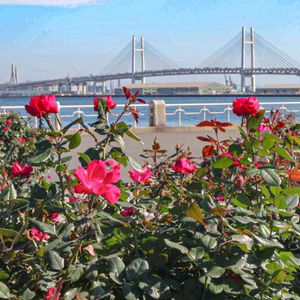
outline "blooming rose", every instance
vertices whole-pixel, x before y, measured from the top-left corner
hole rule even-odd
[[[141,172],[137,170],[134,169],[133,171],[128,171],[129,174],[131,179],[136,182],[143,183],[147,183],[152,175],[151,169],[150,171],[146,166],[144,167],[143,167]]]
[[[38,229],[34,227],[29,230],[29,234],[33,240],[38,241],[36,242],[40,242],[48,240],[50,237],[49,235],[45,233],[38,230]]]
[[[80,183],[74,187],[75,192],[78,193],[90,194],[92,193],[103,196],[110,204],[115,204],[119,200],[120,196],[120,189],[116,186],[112,184],[120,181],[120,164],[112,160],[105,162],[101,160],[94,160],[88,164],[87,169],[79,167],[75,170],[74,175]],[[110,169],[107,168],[110,167]]]
[[[113,98],[110,96],[103,96],[105,97],[100,97],[106,100],[106,107],[107,111],[109,111],[115,108],[117,104],[118,103],[114,102]],[[94,111],[98,111],[98,108],[99,98],[96,98],[93,100],[94,104]]]
[[[35,96],[30,99],[30,101],[29,105],[25,105],[25,108],[27,112],[31,115],[35,117],[40,118],[44,116],[49,113],[58,113],[58,107],[55,99],[55,95],[42,95],[40,96]]]
[[[60,214],[58,213],[48,213],[48,217],[50,218],[53,223],[55,223],[59,221],[60,219]]]
[[[122,209],[121,215],[124,217],[128,217],[132,216],[136,213],[136,209],[131,207],[129,207],[125,208],[123,211]]]
[[[257,98],[253,97],[249,97],[247,98],[238,98],[232,103],[233,105],[233,113],[234,113],[238,116],[248,116],[246,115],[256,116],[258,112],[260,106],[259,105]]]
[[[11,119],[7,119],[6,122],[7,125],[11,125],[12,124],[12,120]]]
[[[44,300],[59,300],[60,298],[60,293],[58,288],[56,287],[53,287],[49,288],[45,296],[44,295]]]
[[[20,137],[19,140],[19,142],[23,143],[27,141],[26,140],[24,137]]]
[[[31,174],[33,169],[30,165],[23,165],[17,161],[15,161],[12,167],[11,174],[14,177],[19,177],[17,176],[26,177],[30,177]]]
[[[175,166],[172,167],[173,170],[179,173],[185,174],[189,174],[194,172],[197,168],[194,164],[193,164],[186,158],[183,157],[176,160]]]

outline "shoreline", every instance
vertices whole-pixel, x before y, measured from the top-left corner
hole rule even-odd
[[[147,98],[160,97],[164,97],[168,98],[170,97],[174,98],[187,97],[197,97],[201,98],[208,97],[216,98],[225,97],[245,97],[249,96],[260,97],[300,97],[300,94],[276,94],[278,93],[270,94],[255,94],[251,93],[245,94],[240,93],[236,94],[195,94],[167,95],[145,95],[141,94],[138,96]],[[55,94],[56,97],[63,98],[82,98],[101,97],[106,96],[119,97],[123,97],[123,95],[108,94],[102,95],[97,94],[85,95],[63,95]],[[31,95],[26,95],[28,96],[22,95],[0,95],[0,99],[21,98],[29,98],[33,96]]]

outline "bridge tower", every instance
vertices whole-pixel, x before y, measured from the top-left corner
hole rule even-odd
[[[11,74],[9,83],[11,84],[15,84],[17,83],[16,81],[17,77],[15,73],[16,69],[15,70],[13,63],[11,66]]]
[[[140,52],[141,56],[140,58],[141,60],[141,72],[142,74],[141,81],[143,85],[145,82],[145,78],[143,74],[145,70],[145,46],[144,37],[141,37],[140,42],[140,47],[139,49],[136,45],[136,38],[134,35],[132,38],[132,83],[135,83],[136,62],[136,52]]]
[[[252,26],[250,29],[250,40],[246,40],[246,32],[245,27],[242,27],[242,41],[241,46],[242,44],[241,55],[241,91],[245,93],[245,80],[247,76],[245,73],[246,63],[246,45],[250,45],[250,61],[252,73],[250,76],[251,78],[251,88],[252,92],[256,92],[256,81],[255,74],[253,74],[253,70],[255,67],[255,44],[254,33],[254,29]]]

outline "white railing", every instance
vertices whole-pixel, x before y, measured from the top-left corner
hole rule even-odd
[[[166,104],[167,111],[165,116],[176,116],[178,113],[178,126],[182,126],[182,115],[190,116],[194,116],[198,115],[203,117],[198,121],[204,120],[211,119],[207,117],[213,115],[215,116],[222,115],[226,116],[226,121],[231,123],[233,115],[235,116],[232,112],[232,103],[185,103],[181,104]],[[261,108],[265,108],[268,114],[273,109],[278,109],[282,112],[295,114],[300,113],[300,102],[260,102]],[[168,108],[174,108],[173,112],[168,112]],[[288,106],[297,106],[297,109],[290,107]],[[192,111],[187,111],[187,108],[192,108]],[[216,110],[212,109],[216,107]]]
[[[232,103],[189,103],[165,104],[166,110],[167,125],[175,125],[179,126],[186,125],[194,125],[203,120],[207,120],[213,118],[219,118],[233,123],[239,119],[232,113]],[[97,115],[93,108],[93,105],[62,105],[58,103],[61,121],[66,124],[73,119],[79,117],[96,119]],[[300,102],[260,102],[261,107],[265,108],[267,113],[274,109],[278,109],[282,112],[287,113],[292,113],[296,115],[299,120],[300,118]],[[142,125],[149,126],[149,111],[151,104],[136,104],[132,107],[138,111]],[[6,105],[8,106],[0,106],[0,113],[16,112],[22,115],[23,117],[28,118],[28,115],[25,110],[23,105],[13,106]],[[116,117],[120,111],[124,108],[125,104],[118,104],[117,109],[108,115],[109,121]],[[37,127],[39,122],[36,117],[33,125]],[[127,112],[124,116],[129,116],[131,112]],[[184,121],[184,117],[190,120],[190,122]],[[139,125],[134,121],[134,126],[136,127]]]

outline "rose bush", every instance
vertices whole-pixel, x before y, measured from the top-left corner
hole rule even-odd
[[[299,243],[300,233],[299,200],[300,188],[299,153],[300,147],[299,126],[291,116],[284,117],[276,110],[266,117],[255,99],[240,102],[237,114],[243,116],[245,127],[241,127],[239,139],[220,140],[219,131],[224,132],[231,123],[222,123],[215,120],[200,122],[198,126],[212,128],[215,136],[199,136],[198,140],[208,143],[202,150],[203,157],[196,159],[180,145],[176,145],[174,153],[168,155],[155,139],[151,149],[145,149],[142,156],[145,161],[144,168],[125,153],[124,135],[139,141],[139,139],[122,120],[122,116],[129,111],[137,122],[139,113],[133,109],[133,103],[141,100],[124,88],[126,99],[125,107],[114,123],[108,125],[107,116],[114,108],[114,101],[103,97],[94,102],[99,117],[89,128],[80,118],[60,130],[56,130],[51,121],[52,109],[43,109],[31,99],[30,106],[40,107],[41,115],[50,126],[45,135],[39,134],[34,146],[24,151],[20,137],[29,138],[20,132],[29,130],[20,117],[14,116],[11,122],[7,122],[7,116],[3,116],[1,139],[6,138],[5,148],[0,148],[8,163],[1,165],[0,224],[0,299],[43,299],[52,300],[67,299],[299,299]],[[90,135],[96,143],[83,153],[77,153],[76,148],[80,145],[82,133]],[[120,177],[120,168],[131,165],[129,183],[124,183]],[[42,98],[43,107],[54,107],[53,98]],[[71,170],[68,163],[73,156],[78,156],[78,166]],[[12,125],[21,129],[15,137],[8,138]],[[51,180],[44,175],[47,171],[55,173]],[[71,128],[76,124],[82,125],[78,131]],[[36,116],[35,110],[26,109],[31,115]]]

